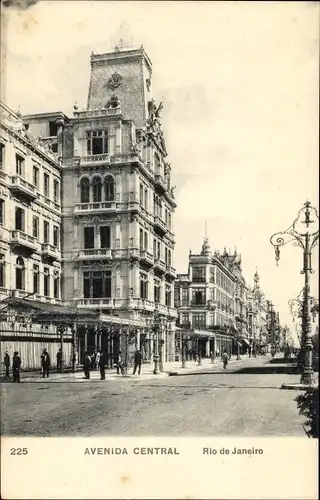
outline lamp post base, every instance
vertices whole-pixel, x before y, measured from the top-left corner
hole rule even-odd
[[[159,373],[158,368],[158,366],[159,356],[155,356],[154,359],[154,369],[153,374],[155,374],[155,375]]]
[[[287,384],[285,383],[281,385],[281,389],[291,390],[306,391],[309,389],[315,389],[319,386],[314,382],[310,384],[306,383],[289,383]]]

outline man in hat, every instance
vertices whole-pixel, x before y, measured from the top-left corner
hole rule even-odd
[[[84,360],[83,365],[85,377],[86,379],[90,379],[90,373],[91,363],[92,363],[90,355],[89,356],[88,352],[85,352]]]
[[[12,368],[13,378],[13,382],[20,382],[20,375],[21,359],[18,352],[16,351],[15,350],[12,362]]]
[[[10,363],[10,357],[7,351],[6,350],[4,357],[5,374],[5,377],[8,378],[9,378],[10,374],[9,375]]]
[[[45,378],[45,376],[49,377],[50,359],[50,357],[48,353],[46,348],[44,348],[41,357],[42,375],[43,378]]]

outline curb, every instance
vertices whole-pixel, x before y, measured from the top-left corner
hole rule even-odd
[[[306,391],[310,389],[317,389],[318,387],[319,386],[315,383],[311,385],[296,383],[297,384],[293,383],[289,384],[283,383],[280,388],[285,390],[289,390]]]

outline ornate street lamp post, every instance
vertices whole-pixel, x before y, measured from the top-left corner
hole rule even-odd
[[[310,293],[310,274],[315,274],[311,266],[311,257],[312,249],[317,245],[319,237],[318,221],[319,217],[316,209],[312,207],[309,201],[306,201],[298,213],[298,216],[290,227],[285,231],[274,234],[270,239],[271,244],[275,247],[275,256],[277,265],[280,258],[280,248],[290,242],[295,246],[300,246],[303,250],[303,268],[300,273],[305,276],[304,284],[302,330],[302,340],[304,356],[304,364],[301,379],[301,384],[311,385],[313,381],[312,354],[311,324]],[[309,231],[309,227],[316,223],[317,228],[314,232]],[[300,231],[297,229],[301,227]]]

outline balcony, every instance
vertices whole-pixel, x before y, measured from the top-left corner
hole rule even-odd
[[[109,309],[113,308],[114,304],[113,305],[114,299],[110,298],[84,298],[82,299],[76,299],[77,306],[79,307],[83,307],[95,309],[99,308],[100,309]]]
[[[110,164],[111,155],[107,153],[102,154],[90,155],[83,157],[80,158],[80,165],[83,166],[88,166],[92,165],[96,166],[96,165],[100,166],[101,165]]]
[[[78,203],[74,205],[74,213],[80,215],[92,214],[97,213],[112,213],[116,211],[116,202],[112,201],[110,202],[98,202],[82,203]]]
[[[166,269],[166,275],[171,278],[176,279],[176,271],[172,266],[168,266],[167,264]]]
[[[140,250],[140,261],[143,265],[144,264],[149,267],[152,267],[154,263],[154,257],[151,253],[144,250]]]
[[[35,186],[25,180],[19,176],[12,176],[11,179],[11,183],[9,186],[9,188],[15,195],[20,196],[30,201],[34,201],[38,196],[38,194]]]
[[[112,251],[112,255],[113,259],[128,260],[133,260],[131,259],[138,260],[140,257],[140,252],[138,249],[134,248],[129,248],[131,249],[115,249]]]
[[[154,311],[155,309],[155,304],[154,302],[147,299],[143,299],[139,298],[141,299],[130,299],[129,306],[130,308],[135,309],[151,311]]]
[[[170,317],[176,319],[178,317],[178,313],[176,308],[170,306],[166,306],[167,314]]]
[[[207,302],[203,300],[204,301],[200,301],[192,300],[190,303],[191,306],[195,308],[203,308],[207,306]]]
[[[47,243],[43,243],[45,244],[42,244],[42,259],[49,262],[56,261],[61,259],[61,255],[59,250],[57,247]]]
[[[204,276],[193,276],[192,279],[192,283],[206,283],[206,277]]]
[[[155,271],[162,272],[160,273],[165,273],[166,269],[166,263],[159,259],[156,259],[154,263],[154,267]]]
[[[155,175],[155,190],[159,192],[159,194],[163,194],[167,189],[167,185],[165,179],[160,175]]]
[[[10,243],[14,246],[22,248],[27,251],[32,253],[35,252],[39,252],[41,251],[41,247],[40,243],[38,243],[36,238],[22,231],[18,230],[13,230],[15,231],[11,231],[11,239]]]
[[[78,251],[78,260],[91,260],[89,259],[95,260],[100,259],[111,260],[112,256],[112,250],[109,248],[100,248],[98,249],[93,248],[89,249],[82,249]]]
[[[155,216],[154,219],[154,226],[155,232],[157,232],[160,236],[164,236],[165,233],[166,235],[167,230],[165,222],[157,216]]]

